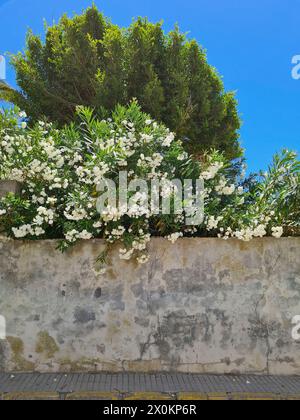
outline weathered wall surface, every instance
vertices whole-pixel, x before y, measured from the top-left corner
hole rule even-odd
[[[0,370],[41,371],[164,371],[178,371],[182,372],[300,374],[300,343],[292,339],[292,318],[300,313],[300,239],[276,239],[268,238],[245,243],[233,240],[225,241],[214,239],[182,239],[174,245],[162,239],[153,240],[150,247],[151,259],[147,265],[141,267],[132,262],[120,262],[116,249],[112,254],[107,274],[100,277],[95,261],[104,246],[102,241],[83,242],[63,256],[55,250],[56,242],[12,242],[4,239],[0,241],[0,314],[5,316],[7,321],[7,340],[0,342]]]

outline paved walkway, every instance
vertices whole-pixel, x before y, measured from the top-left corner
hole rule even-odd
[[[244,399],[300,399],[300,377],[256,376],[232,376],[176,374],[136,374],[132,373],[110,374],[101,373],[61,374],[8,374],[0,373],[0,398],[9,400],[26,399],[55,399],[66,400],[78,399],[119,400],[134,399],[138,400],[157,399],[168,399],[172,400],[193,399],[205,400],[210,399],[223,399],[227,400]]]

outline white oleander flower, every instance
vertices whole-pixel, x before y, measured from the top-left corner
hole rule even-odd
[[[216,162],[210,166],[207,170],[201,173],[201,178],[203,178],[205,180],[210,180],[215,178],[218,173],[223,167],[224,166],[223,162]]]
[[[95,222],[93,225],[93,227],[97,229],[97,228],[101,228],[103,224],[101,221],[97,221],[99,222]]]
[[[34,232],[31,226],[32,225],[24,225],[17,228],[12,228],[12,231],[15,237],[19,239],[19,238],[23,238],[27,236],[29,234],[34,235]]]
[[[140,264],[144,264],[148,262],[149,260],[149,255],[145,254],[142,255],[138,257],[137,258],[137,262]]]
[[[46,232],[40,227],[38,227],[34,229],[34,233],[36,236],[40,236],[44,234]]]
[[[188,157],[188,155],[185,151],[183,154],[182,152],[179,156],[178,154],[177,160],[179,161],[183,161],[187,159]]]
[[[88,240],[92,238],[93,237],[92,233],[88,232],[87,230],[83,230],[82,232],[78,233],[78,238],[84,240]]]
[[[211,216],[208,218],[207,225],[207,229],[209,230],[213,230],[218,228],[219,223],[223,218],[222,216],[214,217],[216,216]]]
[[[236,188],[234,184],[232,184],[232,185],[224,187],[222,191],[220,192],[224,195],[228,196],[232,195],[235,191]]]
[[[256,237],[261,237],[261,238],[267,235],[266,226],[262,225],[258,225],[254,230],[253,232],[253,236]]]
[[[162,144],[165,147],[170,147],[175,138],[175,135],[172,133],[170,133],[164,140]]]
[[[272,236],[279,239],[280,238],[282,237],[284,232],[283,227],[273,227],[272,230]]]
[[[183,237],[183,233],[182,232],[178,232],[167,236],[166,239],[167,239],[174,244],[175,244],[177,240],[181,237]]]

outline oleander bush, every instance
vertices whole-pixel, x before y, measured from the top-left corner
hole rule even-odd
[[[14,239],[60,239],[60,249],[64,250],[78,241],[94,238],[104,238],[108,244],[120,243],[120,257],[124,259],[136,258],[140,263],[147,262],[147,244],[152,236],[162,236],[173,242],[183,236],[204,236],[224,238],[236,238],[248,241],[255,237],[293,235],[299,234],[300,216],[300,165],[296,153],[288,151],[276,156],[268,172],[249,180],[244,179],[242,174],[234,177],[230,163],[222,153],[214,150],[204,155],[201,160],[196,160],[184,150],[182,142],[164,125],[156,122],[143,112],[135,100],[128,107],[117,106],[111,119],[99,120],[90,108],[78,107],[76,122],[59,129],[51,123],[40,121],[31,127],[27,126],[25,113],[18,110],[3,111],[0,115],[0,180],[15,180],[22,184],[21,196],[10,194],[0,200],[0,225],[2,232]],[[203,180],[204,219],[196,226],[186,225],[186,214],[189,207],[186,197],[182,197],[183,207],[181,213],[159,214],[151,209],[149,196],[144,196],[139,190],[127,192],[131,207],[110,206],[100,214],[97,209],[97,201],[101,195],[97,187],[106,179],[114,181],[120,193],[119,173],[127,171],[129,181],[145,180],[149,186],[153,181],[159,181],[162,187],[159,193],[160,198],[170,198],[171,210],[175,208],[176,192],[172,185],[172,179]]]

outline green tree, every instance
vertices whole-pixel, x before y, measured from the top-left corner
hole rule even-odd
[[[12,102],[26,111],[32,121],[45,117],[62,125],[73,119],[78,105],[93,107],[99,114],[106,115],[112,112],[117,104],[127,104],[133,98],[137,98],[143,110],[164,123],[184,139],[187,150],[196,154],[202,154],[204,150],[214,148],[224,151],[226,157],[232,159],[241,155],[238,132],[240,124],[236,100],[233,92],[225,92],[222,81],[216,70],[208,64],[205,52],[195,40],[189,40],[176,28],[166,35],[162,28],[162,23],[151,24],[147,19],[139,18],[126,29],[114,25],[99,12],[94,5],[82,14],[70,18],[63,16],[58,24],[46,28],[45,43],[30,31],[27,36],[27,46],[25,52],[12,56],[12,63],[16,71],[18,85],[20,89],[16,91],[4,84],[0,85],[0,98]]]

